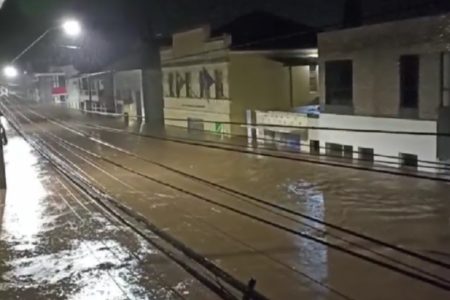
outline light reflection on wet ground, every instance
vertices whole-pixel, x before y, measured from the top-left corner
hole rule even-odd
[[[4,205],[4,212],[1,217],[0,254],[0,299],[72,299],[77,300],[96,299],[182,299],[215,298],[211,294],[145,242],[111,221],[95,210],[91,204],[68,185],[31,148],[23,139],[9,131],[10,141],[5,150],[5,157],[8,188]]]
[[[449,186],[443,183],[362,171],[314,165],[245,154],[221,151],[116,133],[84,126],[89,123],[122,128],[119,122],[103,118],[88,117],[45,108],[42,112],[64,120],[69,124],[95,137],[144,157],[158,161],[189,173],[297,210],[321,220],[353,229],[404,247],[446,260],[450,242],[449,224],[450,220]],[[101,161],[85,156],[89,163],[76,155],[81,152],[65,150],[47,135],[41,132],[40,136],[97,180],[107,191],[169,232],[244,281],[255,276],[261,290],[273,299],[339,299],[341,298],[303,275],[331,286],[355,299],[449,299],[447,293],[379,268],[307,240],[289,235],[238,216],[216,206],[203,203],[197,199],[161,186]],[[42,123],[28,128],[29,132],[49,131],[86,149],[113,159],[138,171],[172,183],[202,195],[206,195],[216,200],[329,240],[334,238],[315,232],[314,228],[321,230],[323,226],[313,223],[306,227],[276,216],[256,206],[198,183],[118,152],[51,124]],[[449,273],[439,269],[429,268],[438,274],[449,277]],[[385,252],[397,258],[393,252]]]

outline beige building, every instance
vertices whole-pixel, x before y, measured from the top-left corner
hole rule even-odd
[[[311,46],[300,49],[297,44],[290,42],[288,46],[285,40],[278,43],[280,49],[273,49],[277,43],[245,46],[245,38],[233,33],[243,18],[219,31],[212,32],[208,26],[201,27],[174,34],[171,47],[161,50],[163,73],[165,124],[223,133],[245,133],[247,129],[244,123],[254,123],[254,110],[287,110],[310,103],[318,97],[318,71],[316,66],[317,50]],[[267,14],[242,17],[255,21],[259,18],[269,19],[269,23],[274,21],[293,24]],[[230,126],[230,122],[239,124]],[[307,41],[311,41],[310,34]],[[298,25],[295,30],[300,30]],[[245,31],[246,27],[239,30]],[[313,40],[310,44],[315,45]],[[304,31],[305,26],[301,25]]]
[[[443,15],[405,20],[322,33],[318,37],[320,67],[321,103],[322,113],[318,122],[318,126],[358,129],[368,129],[398,131],[414,131],[431,133],[450,132],[450,128],[448,108],[450,104],[450,66],[449,62],[450,30],[450,15]],[[450,158],[450,148],[445,139],[432,136],[378,134],[326,131],[312,132],[322,145],[335,144],[351,147],[355,150],[362,148],[371,150],[376,154],[380,154],[421,159],[434,161],[438,159],[445,160]]]

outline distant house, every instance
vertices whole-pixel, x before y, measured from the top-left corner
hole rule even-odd
[[[116,112],[116,108],[113,89],[113,72],[109,71],[102,71],[97,73],[81,74],[78,76],[80,92],[80,107],[85,110],[92,111],[96,111],[114,113]]]
[[[108,67],[108,68],[114,72],[113,78],[114,92],[114,98],[116,102],[116,112],[121,113],[127,113],[132,117],[138,117],[139,121],[145,118],[143,82],[143,68],[145,67],[145,63],[142,58],[143,54],[145,48],[137,47],[127,55]]]
[[[69,94],[68,90],[67,81],[70,77],[77,73],[73,66],[59,66],[61,67],[51,66],[48,72],[42,73],[37,73],[33,74],[34,79],[35,91],[34,96],[36,101],[43,102],[66,103]]]
[[[322,127],[338,127],[338,128],[425,132],[433,134],[450,132],[450,57],[449,53],[450,33],[448,29],[450,22],[450,15],[440,15],[385,23],[323,33],[318,36],[320,69],[321,113],[318,125]],[[450,159],[450,142],[448,138],[432,136],[358,133],[345,131],[322,131],[313,131],[313,138],[326,147],[340,145],[352,150],[408,158],[409,162],[419,159],[433,161]],[[375,160],[396,160],[375,157]]]
[[[126,56],[117,61],[98,72],[81,74],[76,77],[71,79],[71,86],[78,87],[79,92],[73,91],[74,98],[78,96],[79,108],[84,110],[113,113],[128,113],[131,118],[140,120],[145,118],[142,73],[142,66],[140,61],[141,55],[133,51]]]
[[[316,33],[313,28],[280,18],[267,13],[257,12],[241,17],[217,30],[211,30],[209,25],[174,34],[171,46],[161,50],[163,76],[165,124],[221,133],[238,133],[246,131],[245,126],[236,125],[232,126],[228,123],[253,123],[255,110],[287,110],[309,103],[318,97],[318,82]]]

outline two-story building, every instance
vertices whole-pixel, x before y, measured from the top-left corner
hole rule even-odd
[[[106,67],[101,71],[93,73],[85,73],[69,79],[69,102],[71,107],[91,111],[122,114],[126,113],[134,120],[143,120],[145,117],[144,104],[142,66],[141,59],[142,55],[139,51],[132,51],[125,56]]]
[[[285,20],[267,13],[256,12],[239,18],[229,24],[215,30],[205,26],[174,34],[171,46],[161,50],[163,75],[165,124],[221,133],[245,133],[248,127],[254,123],[255,110],[289,110],[309,103],[318,97],[318,80],[316,38],[316,31],[310,27]]]
[[[450,142],[448,137],[435,135],[450,132],[450,90],[450,55],[450,15],[440,15],[378,24],[322,33],[318,37],[319,54],[321,114],[316,125],[322,127],[392,131],[399,132],[403,131],[428,133],[430,135],[373,133],[325,130],[311,132],[312,138],[320,142],[322,146],[335,148],[340,145],[348,149],[365,154],[370,153],[400,157],[400,164],[406,160],[413,165],[415,160],[448,160],[450,156]],[[375,159],[396,161],[396,158],[375,157]]]

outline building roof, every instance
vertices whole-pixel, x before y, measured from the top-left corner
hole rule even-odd
[[[213,30],[212,35],[213,37],[227,34],[232,36],[232,50],[262,50],[285,49],[294,49],[313,48],[317,47],[317,29],[306,25],[302,24],[262,11],[258,11],[239,17],[231,22]]]

